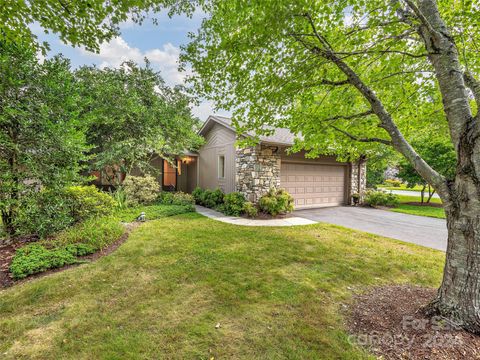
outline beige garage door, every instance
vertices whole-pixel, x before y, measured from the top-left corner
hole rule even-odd
[[[326,165],[282,162],[281,167],[281,187],[287,190],[295,198],[295,207],[315,207],[340,205],[344,203],[345,191],[345,176],[346,166]]]

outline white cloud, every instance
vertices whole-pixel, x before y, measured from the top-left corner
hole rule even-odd
[[[222,111],[215,111],[213,103],[209,101],[204,101],[199,104],[200,105],[192,107],[192,112],[194,116],[198,117],[201,121],[205,121],[209,115],[213,115],[214,114],[228,117],[232,115],[228,112]]]
[[[99,53],[93,53],[81,48],[82,54],[100,62],[100,67],[118,67],[124,62],[130,60],[142,64],[146,56],[149,59],[153,67],[161,72],[162,76],[168,85],[172,85],[183,84],[186,74],[178,72],[178,61],[180,53],[180,49],[170,43],[166,43],[160,48],[151,49],[146,51],[142,51],[138,48],[130,46],[121,36],[113,39],[108,43],[101,44]]]

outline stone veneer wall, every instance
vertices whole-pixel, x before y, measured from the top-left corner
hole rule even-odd
[[[235,162],[236,170],[236,190],[243,193],[248,200],[256,203],[261,196],[267,192],[271,188],[280,188],[280,166],[281,162],[280,155],[277,147],[272,147],[263,145],[259,145],[255,147],[240,148],[236,149],[236,158]]]
[[[359,193],[360,195],[360,201],[361,203],[366,190],[366,160],[360,160],[352,163],[352,168],[350,182],[350,194]],[[360,167],[358,166],[360,161]],[[360,181],[358,180],[360,176]],[[360,189],[359,187],[360,184]]]

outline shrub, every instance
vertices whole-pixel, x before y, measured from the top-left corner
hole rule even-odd
[[[244,204],[246,200],[245,199],[244,195],[238,192],[233,192],[228,194],[224,195],[224,210],[223,212],[228,215],[234,216],[238,216],[242,213]]]
[[[260,210],[269,214],[273,216],[277,216],[278,214],[282,214],[293,211],[293,207],[294,199],[289,193],[282,189],[276,190],[272,188],[269,192],[261,197],[259,201],[259,206]]]
[[[258,210],[256,206],[251,202],[245,202],[243,206],[243,211],[248,217],[255,218],[258,214]]]
[[[195,201],[195,203],[201,205],[202,203],[202,199],[204,191],[204,190],[199,187],[197,187],[193,190],[192,195]]]
[[[402,183],[400,180],[394,179],[386,179],[385,182],[388,186],[395,187],[401,187]]]
[[[76,222],[82,221],[95,216],[105,216],[111,214],[115,203],[114,199],[108,194],[101,191],[93,185],[89,186],[73,186],[66,189],[65,192],[66,197],[71,201],[71,214],[75,221]]]
[[[17,250],[10,266],[10,271],[15,279],[21,279],[33,274],[45,271],[49,269],[57,268],[78,262],[76,257],[73,253],[72,255],[73,249],[67,250],[66,248],[62,249],[48,249],[44,246],[40,244],[31,244]]]
[[[44,189],[24,197],[20,204],[20,211],[16,220],[19,235],[20,234],[36,234],[42,238],[46,237],[52,234],[62,230],[73,224],[75,220],[71,212],[71,202],[66,196],[64,191],[60,189],[53,190],[49,189]]]
[[[195,203],[194,197],[192,195],[182,192],[176,192],[174,193],[164,191],[160,193],[159,198],[159,203],[167,205],[182,205],[180,206],[189,205],[194,205]]]
[[[143,177],[128,175],[122,185],[124,191],[126,196],[128,206],[136,206],[140,204],[148,204],[154,202],[157,198],[158,194],[160,190],[160,186],[154,177],[147,175]]]
[[[156,205],[142,206],[134,208],[130,208],[118,211],[114,214],[118,221],[129,222],[134,221],[139,216],[141,212],[145,212],[147,220],[152,220],[185,213],[191,212],[195,212],[195,208],[192,204],[186,205],[169,205],[160,204]]]
[[[125,209],[127,206],[127,197],[123,187],[119,186],[112,194],[112,197],[115,203],[115,207],[118,209]]]
[[[208,189],[203,191],[201,195],[200,200],[201,204],[207,207],[211,208],[215,208],[223,203],[225,195],[221,189],[218,188],[214,190],[210,190]]]
[[[371,206],[386,206],[393,207],[398,205],[399,201],[398,197],[394,194],[390,192],[370,190],[365,193],[364,203]]]

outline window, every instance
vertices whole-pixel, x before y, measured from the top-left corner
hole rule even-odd
[[[224,155],[220,155],[218,158],[218,177],[220,178],[224,178],[225,176],[225,157]]]
[[[169,191],[175,191],[176,187],[176,171],[177,171],[168,161],[164,160],[163,161],[163,189]]]
[[[177,172],[179,176],[182,175],[182,162],[181,160],[177,160]]]

